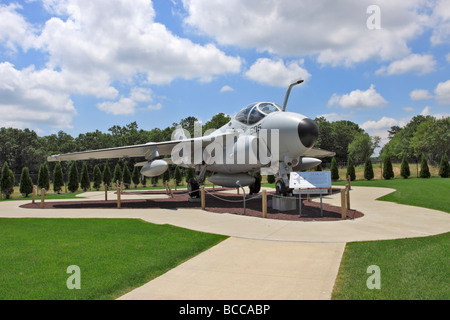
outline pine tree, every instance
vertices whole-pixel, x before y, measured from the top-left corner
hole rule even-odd
[[[50,189],[49,172],[48,168],[47,163],[43,163],[45,164],[41,164],[38,174],[38,185],[39,189],[40,189],[44,188],[47,192]]]
[[[182,177],[180,169],[177,165],[174,172],[174,182],[177,186],[181,183],[182,179]]]
[[[91,188],[89,175],[88,174],[87,163],[85,162],[83,162],[82,166],[81,175],[80,186],[83,190],[85,192],[89,189]]]
[[[0,180],[1,193],[5,195],[6,199],[9,199],[11,194],[14,192],[14,179],[13,175],[11,178],[11,172],[9,168],[9,166],[7,162],[5,162],[2,168],[2,172]]]
[[[76,164],[76,162],[73,162],[70,167],[69,170],[69,176],[68,187],[69,191],[73,193],[77,191],[79,187],[78,178],[78,170]]]
[[[64,179],[61,164],[58,162],[57,162],[54,169],[53,178],[53,188],[54,192],[60,193],[62,189],[62,186],[64,186]]]
[[[354,167],[352,158],[349,155],[348,160],[347,168],[346,177],[350,176],[351,181],[354,181],[356,178],[355,167]]]
[[[29,170],[28,167],[24,167],[22,170],[21,176],[20,179],[20,186],[19,190],[21,194],[22,194],[26,197],[28,197],[29,194],[33,192],[33,183],[31,178],[29,174]]]
[[[185,180],[188,181],[193,178],[194,178],[194,169],[190,168],[187,168],[186,171],[185,176]]]
[[[339,172],[337,164],[336,159],[333,157],[331,161],[331,179],[334,180],[334,181],[339,180]]]
[[[119,181],[119,184],[122,180],[122,171],[118,162],[115,167],[114,172],[113,182],[114,184],[118,182],[116,181]]]
[[[165,171],[162,176],[163,182],[164,184],[165,182],[170,180],[170,174],[169,169]]]
[[[383,177],[386,180],[390,180],[388,179],[394,178],[394,174],[392,165],[391,160],[392,159],[388,156],[386,156],[384,160]]]
[[[147,181],[147,177],[144,175],[142,175],[141,178],[141,185],[144,187],[146,187]],[[155,178],[158,179],[158,177]]]
[[[102,181],[102,174],[100,169],[98,165],[97,164],[94,166],[93,173],[93,188],[98,191],[100,189]]]
[[[407,179],[410,175],[410,168],[406,158],[406,154],[404,154],[402,158],[401,167],[401,176],[405,179]]]
[[[110,186],[111,184],[111,173],[110,168],[107,160],[104,166],[103,175],[103,182],[105,186]]]
[[[421,178],[430,178],[431,175],[429,169],[426,158],[424,154],[422,154],[421,164],[420,177]]]
[[[440,164],[439,175],[443,178],[448,178],[450,174],[449,170],[449,166],[447,154],[445,152],[441,158]]]
[[[128,189],[131,185],[131,173],[128,166],[127,162],[124,163],[123,176],[123,181],[126,189]]]
[[[367,180],[372,180],[374,177],[374,173],[372,163],[369,157],[367,157],[365,162],[364,169],[364,178]]]
[[[132,175],[132,180],[135,186],[135,188],[137,188],[139,183],[140,183],[140,174],[139,170],[137,166],[134,166],[133,172]]]

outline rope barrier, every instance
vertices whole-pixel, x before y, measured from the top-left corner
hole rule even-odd
[[[231,202],[235,203],[244,202],[244,200],[231,200],[220,197],[215,195],[211,193],[205,189],[206,192],[212,196],[220,200],[227,202]],[[247,201],[257,199],[261,199],[262,197],[261,195],[257,195],[257,196],[250,198],[246,198],[245,201]]]

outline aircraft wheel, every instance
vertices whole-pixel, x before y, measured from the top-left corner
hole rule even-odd
[[[286,196],[288,191],[286,186],[283,180],[281,179],[279,179],[276,183],[276,194],[279,195]]]
[[[200,196],[200,191],[199,189],[200,187],[197,181],[193,178],[190,178],[187,184],[187,189],[190,197],[193,198],[199,198]]]
[[[255,177],[255,182],[249,186],[250,194],[256,194],[260,192],[261,188],[261,178]]]

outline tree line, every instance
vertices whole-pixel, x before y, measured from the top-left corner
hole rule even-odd
[[[179,124],[193,136],[196,117],[188,117],[164,129],[155,128],[149,131],[139,129],[136,121],[121,127],[116,125],[108,129],[108,134],[98,130],[79,135],[75,138],[63,131],[40,138],[34,131],[28,129],[0,128],[0,164],[2,164],[2,193],[17,182],[13,174],[21,171],[20,185],[26,186],[32,175],[38,173],[38,185],[42,185],[39,181],[43,175],[50,176],[49,172],[53,173],[53,181],[56,185],[56,192],[60,191],[57,186],[64,186],[64,181],[69,181],[71,175],[77,177],[81,184],[82,189],[88,184],[83,181],[94,181],[95,189],[100,176],[104,177],[106,168],[113,167],[115,174],[120,167],[128,182],[128,175],[136,181],[138,176],[134,164],[144,159],[130,159],[92,160],[81,163],[74,162],[52,163],[49,169],[45,159],[49,155],[130,145],[171,140],[174,131]],[[380,158],[385,161],[383,174],[388,180],[390,175],[389,161],[421,161],[421,165],[428,160],[440,164],[441,176],[448,175],[448,156],[450,145],[450,118],[435,119],[435,117],[418,115],[412,118],[410,122],[403,128],[396,126],[389,128],[389,142],[381,149]],[[320,131],[316,146],[323,149],[335,151],[336,155],[333,159],[324,159],[325,164],[329,162],[333,173],[338,163],[346,162],[349,174],[353,176],[352,171],[353,161],[357,164],[365,163],[365,178],[370,180],[371,157],[375,149],[379,146],[380,137],[372,137],[355,123],[346,120],[330,122],[323,117],[314,119]],[[231,118],[220,112],[202,126],[202,133],[210,129],[222,127]],[[192,173],[171,165],[167,175],[178,176]],[[402,165],[402,175],[410,170]],[[129,168],[134,168],[132,174]],[[77,176],[80,169],[81,175]]]

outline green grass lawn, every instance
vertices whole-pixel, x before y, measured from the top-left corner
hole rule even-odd
[[[166,225],[154,225],[140,220],[126,219],[0,219],[0,300],[9,299],[45,300],[50,299],[114,299],[134,288],[141,285],[162,274],[226,238],[222,236],[197,232]],[[68,290],[67,279],[72,275],[67,273],[67,268],[73,264],[80,268],[81,289]]]
[[[347,244],[333,293],[332,299],[359,300],[373,299],[380,300],[446,300],[450,299],[450,232],[446,234],[422,238],[381,241],[357,242]],[[380,267],[380,289],[368,289],[366,282],[373,273],[367,273],[367,268],[372,265]]]
[[[346,247],[333,293],[332,299],[390,299],[412,300],[419,299],[433,299],[446,300],[450,299],[450,232],[446,234],[422,238],[348,243]],[[450,213],[450,179],[435,178],[427,179],[412,178],[410,179],[400,179],[367,181],[361,180],[352,182],[353,186],[387,187],[397,190],[377,200],[387,201],[439,210]],[[367,273],[367,268],[372,265],[377,265],[380,269],[381,290],[368,289],[366,283],[371,274]],[[339,182],[334,185],[343,185],[347,182]]]
[[[434,177],[427,179],[415,178],[403,179],[401,178],[389,180],[375,180],[371,181],[361,180],[352,181],[351,186],[358,186],[383,187],[396,189],[396,192],[391,193],[380,198],[378,200],[395,202],[398,203],[434,209],[450,213],[450,179]],[[346,185],[346,181],[334,182],[333,185]]]

